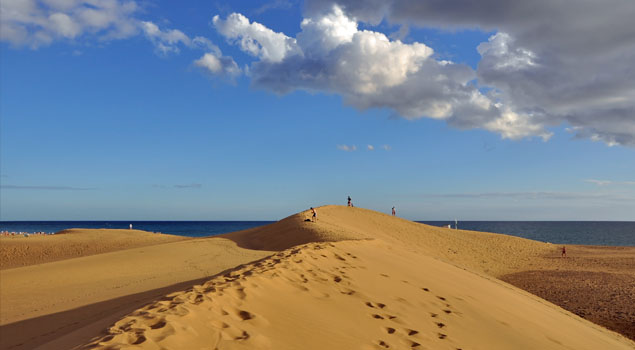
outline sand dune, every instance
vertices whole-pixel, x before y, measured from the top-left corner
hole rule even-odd
[[[5,269],[44,263],[132,248],[184,240],[190,238],[177,236],[153,233],[137,230],[93,229],[69,229],[58,232],[54,235],[32,235],[28,237],[21,236],[0,236],[0,269]]]
[[[31,349],[74,332],[65,344],[73,344],[90,338],[85,334],[94,334],[129,312],[167,293],[183,289],[230,268],[272,254],[266,251],[255,251],[238,248],[234,242],[220,238],[179,240],[169,243],[162,243],[160,238],[149,245],[141,247],[79,257],[0,271],[0,349]],[[58,347],[47,345],[42,349],[69,349],[66,345]],[[104,232],[103,242],[107,242],[108,233]]]
[[[105,335],[88,344],[86,348],[105,349],[134,348],[145,349],[453,349],[632,349],[633,343],[542,300],[493,278],[485,278],[427,256],[405,251],[380,240],[351,242],[315,243],[291,249],[223,275],[183,292],[174,293],[161,300],[138,310],[114,324]]]
[[[302,244],[313,242],[332,242],[346,240],[379,239],[416,252],[432,256],[448,262],[496,276],[527,269],[537,264],[534,258],[543,255],[556,252],[558,248],[549,244],[507,235],[459,230],[454,230],[426,225],[361,208],[352,208],[330,205],[319,208],[319,221],[315,223],[304,221],[310,217],[309,211],[298,213],[273,224],[248,230],[228,234],[223,236],[236,242],[241,247],[252,249],[279,250]]]
[[[337,206],[318,207],[318,223],[306,222],[309,212],[302,212],[267,226],[228,234],[218,238],[170,242],[0,271],[2,279],[1,348],[10,349],[300,349],[635,349],[635,343],[496,278],[528,271],[588,267],[589,260],[556,260],[557,246],[510,236],[431,227],[363,209]],[[597,267],[597,271],[624,273],[624,262]],[[66,328],[50,325],[52,319],[63,321]],[[28,288],[45,292],[21,296]],[[635,257],[635,251],[625,250],[624,259]]]

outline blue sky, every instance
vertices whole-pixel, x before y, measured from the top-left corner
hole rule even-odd
[[[229,4],[193,1],[184,5],[166,1],[142,2],[53,0],[45,1],[3,2],[0,77],[0,162],[1,180],[0,220],[275,220],[316,205],[345,203],[349,194],[357,206],[388,212],[395,205],[400,216],[420,220],[635,220],[635,118],[628,97],[635,91],[627,73],[611,76],[605,71],[587,79],[604,80],[611,96],[598,96],[586,79],[571,79],[559,85],[544,77],[550,74],[575,74],[558,67],[575,48],[549,56],[551,46],[531,40],[539,29],[491,24],[475,15],[469,26],[449,15],[446,23],[420,24],[427,18],[405,18],[398,0],[385,9],[322,1],[300,2],[233,2]],[[574,105],[575,93],[588,90],[589,95]],[[616,43],[614,48],[630,53],[628,43]],[[605,111],[628,110],[632,113],[610,115]]]

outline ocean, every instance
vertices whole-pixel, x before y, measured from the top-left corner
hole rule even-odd
[[[561,244],[575,244],[621,246],[635,246],[635,221],[622,222],[606,221],[458,221],[459,229],[507,234],[540,241]],[[70,228],[100,228],[127,229],[131,223],[134,229],[177,235],[193,237],[209,236],[251,228],[268,224],[274,221],[0,221],[0,231],[19,232],[38,232],[53,233]],[[437,226],[446,226],[451,223],[454,228],[454,222],[444,221],[417,221],[426,224]]]

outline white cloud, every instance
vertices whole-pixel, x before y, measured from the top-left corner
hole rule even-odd
[[[201,68],[214,75],[223,75],[231,77],[237,76],[241,74],[241,70],[236,63],[231,57],[219,56],[214,53],[206,53],[206,54],[194,62],[195,65]]]
[[[138,33],[137,20],[132,17],[139,8],[134,1],[100,0],[87,0],[83,1],[69,0],[48,0],[44,1],[24,0],[3,0],[0,4],[0,40],[6,41],[16,46],[27,46],[34,48],[49,44],[55,40],[65,39],[70,40],[85,35],[93,35],[102,40],[127,38]]]
[[[149,40],[152,41],[159,53],[165,55],[171,52],[175,53],[179,53],[179,44],[187,46],[192,46],[192,41],[189,37],[179,30],[174,29],[162,31],[156,24],[148,21],[141,21],[140,25],[144,33]]]
[[[336,6],[332,12],[318,18],[305,18],[301,24],[302,31],[298,36],[298,41],[300,41],[304,52],[310,54],[315,54],[319,55],[324,52],[327,52],[342,44],[352,42],[354,35],[358,32],[357,23],[354,19],[348,18],[340,8]]]
[[[375,149],[373,145],[367,145],[367,149],[370,151],[373,151]]]
[[[483,58],[479,63],[480,66],[491,65],[491,69],[510,72],[530,68],[537,66],[536,59],[536,55],[530,50],[520,47],[513,46],[514,40],[509,34],[502,32],[498,32],[489,38],[488,42],[482,43],[476,49]]]
[[[383,145],[382,148],[386,151],[387,151],[391,150],[391,146],[387,145]]]
[[[277,33],[259,23],[254,22],[252,23],[244,16],[237,13],[233,13],[225,20],[220,19],[218,15],[213,17],[213,23],[218,32],[227,38],[238,42],[242,50],[251,54],[265,61],[274,62],[279,62],[289,55],[297,51],[297,46],[295,40],[281,33]]]
[[[251,22],[244,15],[233,13],[225,21],[215,15],[214,23],[220,33],[247,53],[259,58],[249,69],[253,85],[281,93],[287,93],[297,89],[341,94],[346,102],[362,110],[373,108],[391,108],[404,118],[413,119],[425,117],[445,120],[459,129],[482,128],[499,133],[505,138],[517,139],[530,136],[537,136],[547,139],[551,136],[542,120],[543,115],[537,111],[516,109],[514,105],[504,103],[494,94],[484,95],[473,82],[477,76],[475,71],[468,66],[434,58],[432,49],[421,42],[405,43],[398,40],[390,40],[384,33],[368,30],[359,30],[356,19],[344,13],[341,7],[335,5],[324,11],[304,19],[301,24],[302,31],[294,38],[275,32],[259,23]],[[534,65],[531,52],[509,48],[508,37],[501,35],[492,40],[491,47],[483,46],[482,51],[517,57],[514,65],[506,68],[520,69],[525,65]]]
[[[357,150],[357,147],[354,145],[348,146],[350,145],[341,144],[343,145],[336,145],[337,149],[348,152],[352,152]]]
[[[72,40],[84,36],[101,40],[123,39],[142,33],[154,46],[156,52],[160,55],[179,53],[182,47],[203,50],[207,52],[193,63],[208,73],[233,77],[240,75],[242,71],[231,57],[223,56],[220,49],[207,38],[197,36],[192,38],[177,29],[163,29],[153,22],[140,20],[135,17],[138,7],[134,1],[109,0],[43,0],[38,2],[33,0],[5,0],[0,3],[0,16],[1,22],[0,39],[11,43],[16,46],[28,46],[34,49],[51,43],[56,40]],[[73,55],[82,53],[78,50],[74,50]]]
[[[615,0],[598,1],[594,0],[534,0],[529,7],[515,1],[484,0],[478,2],[460,1],[363,0],[306,0],[305,7],[306,16],[320,16],[336,3],[345,10],[345,15],[370,25],[376,25],[385,22],[396,25],[455,31],[473,29],[495,33],[488,41],[479,45],[478,50],[482,57],[475,75],[478,86],[492,88],[491,97],[494,103],[500,102],[520,116],[519,133],[506,126],[500,134],[514,138],[527,134],[546,137],[545,128],[564,124],[579,138],[603,142],[610,146],[619,145],[635,146],[635,72],[631,67],[635,59],[635,3],[631,1]],[[458,127],[484,127],[496,131],[508,117],[492,123],[480,116],[459,119]]]

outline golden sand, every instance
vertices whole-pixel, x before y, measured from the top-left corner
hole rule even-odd
[[[0,344],[3,349],[78,349],[87,348],[110,349],[522,349],[635,349],[635,343],[559,307],[496,278],[552,266],[557,246],[515,237],[432,227],[358,208],[328,206],[319,208],[318,223],[306,222],[309,212],[303,212],[267,226],[224,235],[220,238],[184,240],[0,271],[2,278]],[[29,289],[36,294],[19,296]]]

